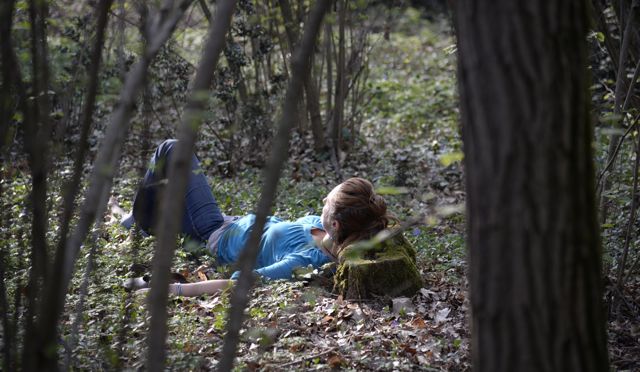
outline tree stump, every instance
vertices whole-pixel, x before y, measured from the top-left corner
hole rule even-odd
[[[377,237],[369,241],[355,243],[345,248],[339,256],[339,262],[338,269],[334,278],[334,289],[347,299],[364,299],[376,296],[412,296],[423,286],[423,282],[415,263],[416,251],[400,232],[390,234],[386,237]]]

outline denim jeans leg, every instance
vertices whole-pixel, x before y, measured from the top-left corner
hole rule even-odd
[[[185,192],[185,200],[182,232],[202,242],[206,242],[213,231],[219,228],[225,220],[213,195],[209,183],[200,166],[199,160],[193,154],[191,164],[191,170],[190,177]]]
[[[184,208],[181,232],[202,242],[206,241],[211,233],[222,224],[223,218],[206,178],[201,169],[197,158],[193,155],[191,163],[191,172],[185,195]],[[150,232],[157,221],[162,191],[165,189],[169,158],[177,140],[165,140],[156,150],[150,162],[149,167],[134,201],[134,216],[140,227],[146,232]]]
[[[136,223],[145,233],[152,234],[153,229],[157,222],[157,218],[159,214],[159,207],[161,200],[161,193],[166,183],[166,168],[167,158],[177,140],[167,140],[158,146],[150,160],[141,184],[135,196],[133,206],[133,215]]]

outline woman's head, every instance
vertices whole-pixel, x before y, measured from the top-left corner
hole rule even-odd
[[[333,189],[324,200],[324,205],[321,219],[324,228],[338,246],[345,246],[354,241],[368,239],[387,227],[392,219],[387,212],[386,202],[380,195],[376,194],[372,184],[368,180],[361,178],[350,178]]]

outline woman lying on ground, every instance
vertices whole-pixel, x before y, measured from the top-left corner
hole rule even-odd
[[[324,205],[321,216],[306,216],[291,222],[272,216],[268,218],[261,238],[255,273],[267,279],[290,279],[295,268],[311,266],[315,268],[336,260],[340,250],[355,241],[368,239],[387,227],[391,219],[387,212],[386,204],[383,198],[375,192],[371,183],[363,178],[351,178],[337,186],[323,199]],[[181,231],[190,238],[204,244],[219,265],[236,263],[247,240],[255,219],[253,213],[243,217],[222,215],[198,160],[194,154],[191,166],[192,170],[186,191]],[[152,234],[158,213],[159,200],[166,181],[167,166],[176,140],[167,140],[156,149],[141,186],[135,196],[132,213],[124,216],[120,223],[130,229],[134,222],[147,234]],[[191,296],[216,293],[229,287],[238,276],[236,271],[229,280],[211,280],[187,284],[171,284],[169,292],[176,295]]]

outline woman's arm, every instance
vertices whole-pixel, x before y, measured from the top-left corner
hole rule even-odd
[[[190,297],[199,296],[205,294],[216,294],[221,292],[224,290],[232,287],[234,281],[227,279],[218,279],[216,280],[210,280],[193,283],[184,283],[186,284],[177,283],[169,285],[169,293],[178,296],[183,296]]]

